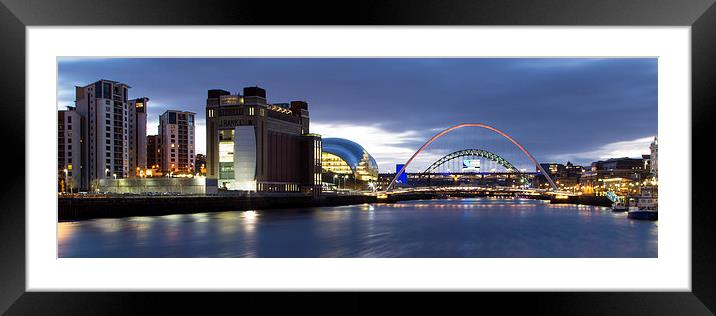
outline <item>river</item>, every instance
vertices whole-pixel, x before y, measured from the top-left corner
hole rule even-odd
[[[609,208],[566,204],[553,205],[546,201],[519,199],[467,198],[463,199],[426,200],[287,210],[267,210],[197,213],[193,214],[89,220],[58,223],[58,257],[144,257],[148,258],[211,257],[271,257],[294,258],[304,257],[439,258],[493,257],[502,258],[546,257],[555,258],[578,257],[657,257],[658,222],[629,220],[624,213],[613,213]]]

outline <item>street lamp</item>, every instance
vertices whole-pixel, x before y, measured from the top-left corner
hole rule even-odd
[[[344,175],[344,179],[343,186],[345,190],[347,179],[348,179],[348,175]]]
[[[68,175],[68,171],[66,168],[62,171],[64,171],[65,177],[64,181],[65,183],[64,188],[65,186],[64,190],[65,189],[64,191],[66,191],[66,189],[68,181],[67,179]]]
[[[336,184],[336,180],[338,177],[338,175],[334,175],[333,180],[334,178],[334,186],[338,186]]]

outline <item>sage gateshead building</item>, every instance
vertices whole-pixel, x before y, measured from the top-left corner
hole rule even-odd
[[[350,175],[356,179],[362,181],[376,181],[378,178],[378,166],[374,158],[360,145],[347,139],[339,138],[325,138],[323,141],[322,152],[322,164],[323,170],[342,175]]]
[[[208,91],[206,106],[206,143],[207,149],[206,164],[207,192],[212,192],[210,186],[215,186],[218,190],[296,193],[301,193],[319,196],[321,191],[321,153],[322,141],[320,135],[309,134],[309,119],[308,104],[303,101],[295,101],[273,104],[267,102],[266,91],[258,87],[245,87],[242,94],[232,94],[228,91],[215,89]]]

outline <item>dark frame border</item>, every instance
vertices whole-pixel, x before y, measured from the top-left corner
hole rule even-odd
[[[127,313],[147,312],[147,305],[163,305],[162,313],[177,311],[188,313],[197,297],[202,301],[198,310],[204,313],[226,307],[236,310],[247,308],[239,300],[253,300],[267,295],[246,293],[238,300],[235,293],[176,293],[169,295],[158,293],[42,293],[25,291],[25,197],[32,192],[24,177],[25,159],[25,26],[49,25],[266,25],[271,24],[294,25],[636,25],[691,26],[692,80],[692,144],[710,144],[709,119],[714,116],[716,100],[716,6],[713,0],[542,0],[538,1],[496,0],[483,1],[461,0],[450,2],[435,0],[416,2],[408,0],[384,2],[368,1],[351,3],[293,2],[282,4],[265,1],[231,1],[211,5],[204,1],[152,1],[46,0],[42,1],[0,0],[0,71],[2,75],[0,99],[4,109],[0,122],[7,148],[13,153],[15,167],[3,171],[7,179],[0,194],[0,310],[13,314],[69,314],[106,312]],[[462,307],[460,303],[480,306],[491,305],[502,310],[580,314],[603,314],[611,312],[630,314],[671,314],[712,315],[716,309],[716,229],[716,214],[708,209],[706,177],[692,178],[692,198],[692,219],[692,292],[676,293],[649,292],[639,293],[485,293],[470,296],[469,300],[436,295],[452,303],[437,305],[441,313]],[[300,302],[296,305],[275,304],[258,306],[264,312],[277,308],[316,308],[316,294],[301,293],[291,295]],[[359,304],[354,294],[336,293],[330,300],[343,306],[340,311],[373,310],[375,306]],[[391,298],[394,304],[402,305],[428,311],[427,294],[416,294],[408,300]],[[709,165],[708,146],[692,146],[692,165]],[[505,306],[503,299],[513,303]]]

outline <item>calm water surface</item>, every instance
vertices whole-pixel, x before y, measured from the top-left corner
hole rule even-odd
[[[399,202],[394,204],[373,204],[288,210],[244,211],[78,221],[58,223],[58,250],[61,257],[364,257],[657,257],[657,238],[658,222],[628,220],[625,213],[612,213],[609,208],[571,205],[551,205],[545,201],[479,198]]]

